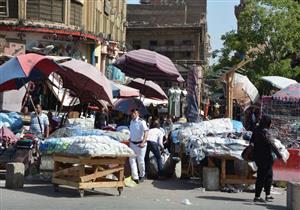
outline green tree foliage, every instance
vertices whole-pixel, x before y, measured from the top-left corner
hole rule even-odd
[[[214,55],[219,55],[219,63],[213,67],[215,70],[227,66],[232,66],[242,60],[246,56],[255,56],[246,54],[253,48],[259,45],[265,46],[264,53],[255,55],[256,60],[244,66],[250,79],[254,82],[261,88],[261,84],[258,79],[262,76],[273,75],[283,76],[296,79],[300,82],[300,62],[298,66],[297,60],[300,60],[300,5],[297,1],[287,0],[246,0],[244,8],[240,14],[238,21],[238,32],[231,31],[222,36],[222,40],[224,41],[224,47],[218,51],[214,52]]]

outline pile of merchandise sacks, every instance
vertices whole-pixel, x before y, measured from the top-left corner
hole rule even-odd
[[[244,129],[242,123],[238,121],[231,120],[227,118],[222,118],[220,119],[216,119],[193,124],[189,124],[185,126],[178,131],[177,138],[180,142],[185,145],[185,150],[187,155],[199,162],[207,156],[216,156],[225,155],[237,158],[242,160],[241,155],[243,151],[249,144],[251,137],[252,133]],[[288,152],[283,144],[279,140],[275,139],[275,145],[283,156],[286,161],[289,157]]]
[[[128,133],[117,132],[107,131],[95,129],[88,129],[76,127],[68,127],[66,128],[62,128],[54,132],[49,138],[42,142],[40,146],[40,150],[42,154],[49,155],[55,153],[62,153],[76,155],[102,156],[113,156],[111,157],[126,155],[134,155],[133,151],[126,145],[119,142],[130,139]]]
[[[101,135],[103,136],[76,136],[72,137],[52,138],[45,140],[41,145],[41,152],[48,155],[54,153],[60,153],[70,155],[86,156],[99,157],[111,157],[130,156],[134,155],[133,150],[126,145],[114,140],[108,136]]]

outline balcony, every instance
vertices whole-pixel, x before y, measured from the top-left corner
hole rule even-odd
[[[190,52],[188,51],[192,52],[195,51],[195,46],[193,45],[188,45],[172,46],[167,46],[164,45],[160,46],[149,46],[149,49],[154,51],[161,52]]]

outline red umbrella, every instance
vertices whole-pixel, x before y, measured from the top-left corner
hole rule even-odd
[[[34,81],[42,80],[47,78],[51,72],[61,69],[61,67],[52,60],[44,56],[32,53],[28,53],[30,54],[21,55],[13,58],[8,61],[0,66],[0,91],[4,91],[8,90],[19,89],[29,81],[33,80]]]
[[[72,90],[76,93],[79,98],[99,100],[104,100],[112,104],[112,93],[111,84],[109,80],[101,73],[99,69],[92,65],[82,61],[73,59],[69,61],[59,64],[64,67],[63,70],[58,72],[63,80],[63,87]]]
[[[147,80],[161,81],[163,80],[182,81],[182,76],[180,79],[180,74],[175,66],[171,60],[167,57],[153,51],[142,49],[134,50],[127,53],[122,56],[116,61],[114,65],[121,69],[123,72],[129,76],[143,78]]]
[[[131,81],[127,84],[130,87],[132,87],[140,90],[141,94],[145,96],[147,98],[154,98],[163,100],[168,98],[167,96],[160,86],[155,83],[151,81],[146,81],[143,79],[138,78]]]

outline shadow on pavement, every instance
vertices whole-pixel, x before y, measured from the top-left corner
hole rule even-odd
[[[255,205],[266,207],[266,209],[275,210],[286,210],[286,207],[278,205],[275,205],[270,202],[271,203],[254,203],[252,199],[234,198],[230,197],[214,196],[197,196],[197,198],[212,200],[225,201],[235,202],[239,202],[243,204],[244,205],[252,206]]]
[[[12,189],[5,189],[8,191],[15,191],[33,194],[37,194],[41,196],[44,196],[58,198],[64,197],[67,198],[78,198],[80,197],[78,189],[74,189],[65,187],[59,187],[57,192],[54,191],[54,187],[53,186],[49,184],[50,185],[33,185],[27,186],[25,184],[24,188]],[[90,191],[90,190],[84,192],[84,196],[90,197],[91,196],[113,196],[118,195],[118,191],[116,189],[116,193],[114,194],[98,191]],[[5,187],[0,187],[0,189],[3,188]]]
[[[254,204],[253,202],[251,203],[244,203],[244,205],[254,205],[262,206],[266,208],[266,209],[273,210],[286,210],[287,208],[285,206],[275,205],[271,203],[266,203],[256,204],[256,203]]]
[[[230,197],[214,196],[197,196],[197,198],[212,200],[219,200],[223,201],[221,200],[227,201],[242,202],[252,202],[252,199],[235,198]]]
[[[200,187],[200,184],[192,183],[191,180],[185,180],[181,179],[171,178],[172,179],[157,180],[153,180],[152,185],[157,188],[161,189],[176,190],[192,190]]]

